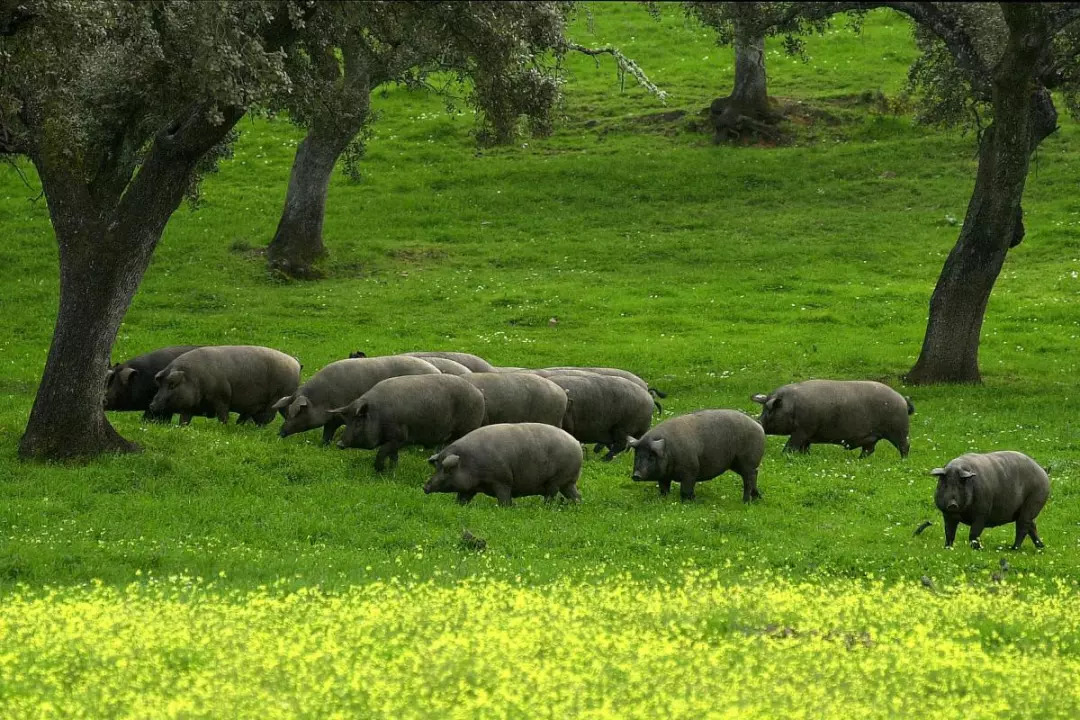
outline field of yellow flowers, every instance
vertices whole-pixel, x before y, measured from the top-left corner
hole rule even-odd
[[[1080,715],[1080,601],[1076,584],[1043,591],[1015,591],[1005,583],[990,590],[922,584],[887,584],[871,579],[796,583],[766,574],[729,585],[708,572],[688,569],[674,582],[645,582],[618,576],[593,585],[565,581],[533,586],[480,578],[452,584],[381,581],[339,593],[273,588],[239,593],[184,576],[121,588],[96,585],[52,591],[20,589],[0,603],[0,700],[5,718],[113,718],[548,717],[552,718],[943,717],[1000,717],[1074,718]]]

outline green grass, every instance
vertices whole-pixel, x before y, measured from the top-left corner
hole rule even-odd
[[[244,121],[235,157],[203,185],[204,206],[174,215],[122,327],[113,354],[118,359],[175,343],[261,343],[297,355],[309,373],[357,348],[378,355],[417,349],[471,350],[501,365],[601,364],[629,368],[668,392],[665,417],[711,406],[755,410],[749,395],[808,377],[880,379],[895,386],[918,353],[931,290],[962,219],[974,178],[973,138],[914,126],[910,118],[882,115],[853,99],[870,90],[898,95],[915,52],[908,25],[890,14],[873,14],[860,37],[841,29],[807,40],[810,64],[787,58],[770,42],[771,93],[816,105],[840,120],[801,127],[794,145],[778,148],[716,146],[692,125],[713,97],[728,92],[732,55],[669,6],[657,24],[639,6],[595,6],[592,34],[581,18],[575,34],[584,44],[618,43],[671,95],[666,107],[630,85],[620,93],[612,64],[572,57],[563,116],[553,137],[477,151],[472,115],[447,116],[438,98],[394,88],[374,101],[380,115],[358,185],[335,175],[326,212],[327,280],[285,283],[268,276],[260,254],[276,225],[299,132],[285,122]],[[375,476],[370,453],[319,448],[316,432],[280,440],[275,432],[197,419],[189,428],[145,426],[131,413],[110,418],[146,451],[70,467],[19,463],[15,453],[50,342],[57,298],[56,250],[45,205],[6,168],[0,181],[0,593],[29,592],[99,580],[109,587],[178,575],[212,578],[222,593],[317,586],[335,592],[376,581],[449,583],[465,577],[530,584],[633,576],[647,583],[677,582],[689,564],[710,569],[722,584],[770,573],[794,582],[873,576],[899,586],[929,575],[940,586],[985,592],[1002,556],[1016,569],[1004,581],[1019,591],[1057,592],[1059,580],[1080,576],[1080,460],[1075,419],[1080,248],[1077,127],[1067,121],[1041,148],[1025,197],[1027,240],[1011,252],[986,312],[981,357],[984,386],[907,388],[915,404],[910,458],[902,462],[886,443],[867,461],[834,447],[816,447],[808,458],[781,455],[782,438],[770,438],[759,481],[765,501],[746,508],[731,474],[700,486],[694,504],[658,498],[655,487],[630,482],[630,457],[585,463],[581,506],[546,506],[536,497],[505,511],[483,496],[462,509],[448,496],[424,496],[425,454],[411,450],[394,472]],[[1047,550],[1005,553],[1012,527],[987,530],[985,552],[945,551],[928,470],[964,452],[1008,449],[1024,451],[1052,468],[1052,497],[1038,522]],[[463,526],[488,540],[482,555],[460,547]],[[917,538],[910,532],[924,518],[936,524]]]

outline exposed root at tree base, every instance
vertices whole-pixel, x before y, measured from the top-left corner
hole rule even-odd
[[[18,455],[21,460],[46,462],[53,461],[87,461],[104,454],[123,454],[141,452],[143,447],[134,442],[127,440],[107,423],[101,432],[75,438],[67,437],[65,432],[46,432],[29,431],[20,439]]]

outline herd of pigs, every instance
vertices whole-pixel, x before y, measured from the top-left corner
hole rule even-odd
[[[194,416],[216,417],[225,424],[231,412],[239,413],[238,421],[266,425],[280,412],[282,438],[321,427],[323,444],[330,444],[340,426],[346,427],[338,447],[376,450],[375,470],[397,463],[399,449],[412,445],[442,449],[428,459],[435,471],[423,487],[425,493],[454,493],[463,505],[480,492],[510,506],[514,497],[533,495],[581,500],[577,485],[583,462],[582,443],[591,444],[609,460],[628,448],[634,449],[633,480],[657,483],[662,496],[677,482],[684,501],[694,498],[694,485],[732,470],[742,478],[744,503],[761,498],[757,482],[767,434],[790,436],[784,450],[807,452],[812,443],[834,443],[869,456],[883,439],[907,457],[911,402],[881,382],[813,380],[787,385],[752,398],[763,407],[758,421],[737,410],[701,410],[650,426],[663,394],[629,371],[598,367],[558,367],[542,369],[495,367],[476,355],[457,352],[419,352],[370,358],[359,352],[326,366],[301,385],[299,361],[283,352],[259,346],[174,346],[153,351],[109,368],[106,380],[105,410],[144,411],[147,420],[169,422],[175,413],[185,425]],[[1038,549],[1044,547],[1034,523],[1051,490],[1047,472],[1029,457],[1016,451],[963,455],[931,473],[939,478],[934,500],[944,517],[946,547],[951,548],[960,522],[970,526],[969,542],[976,549],[983,529],[1015,522],[1015,550],[1028,535]]]

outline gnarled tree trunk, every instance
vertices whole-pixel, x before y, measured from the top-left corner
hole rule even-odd
[[[107,187],[89,183],[61,157],[51,157],[35,152],[31,155],[41,178],[59,248],[60,300],[52,344],[26,428],[19,445],[19,456],[25,459],[59,460],[135,450],[137,446],[121,437],[106,419],[103,408],[106,370],[117,331],[167,222],[184,197],[197,161],[224,137],[243,114],[239,107],[225,110],[225,122],[214,125],[201,110],[159,135],[137,175],[128,186],[124,178]]]
[[[745,132],[752,131],[771,136],[777,134],[769,125],[779,118],[771,109],[767,92],[767,78],[765,66],[765,35],[748,21],[736,19],[733,44],[735,55],[735,73],[733,90],[729,96],[715,99],[710,108],[710,116],[718,140],[727,137],[737,137]]]
[[[308,133],[299,146],[290,175],[285,204],[275,235],[267,249],[268,264],[270,268],[295,278],[313,278],[319,275],[314,264],[326,255],[322,232],[328,188],[336,161],[367,122],[369,111],[371,80],[358,45],[346,44],[342,49],[344,72],[333,54],[324,54],[321,58],[324,76],[336,85],[321,114],[314,117]]]
[[[313,265],[326,255],[322,232],[327,194],[333,170],[338,158],[362,126],[362,119],[349,129],[313,127],[299,145],[291,172],[284,209],[274,236],[267,249],[268,261],[271,268],[296,278],[309,278],[317,275]]]
[[[1005,57],[993,85],[994,124],[984,132],[980,142],[978,171],[975,186],[958,240],[946,261],[931,298],[928,324],[919,358],[905,379],[914,384],[945,383],[977,383],[981,381],[978,363],[980,333],[989,297],[1009,249],[1020,243],[1024,233],[1021,203],[1031,156],[1042,140],[1056,129],[1056,111],[1049,93],[1044,88],[1032,86],[1030,60]]]

